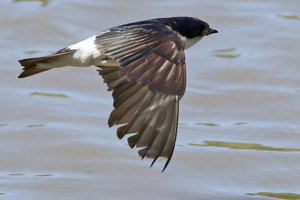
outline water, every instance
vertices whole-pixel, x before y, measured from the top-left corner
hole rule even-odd
[[[210,200],[223,199],[233,200],[263,199],[300,199],[300,59],[299,54],[300,4],[298,0],[279,1],[255,0],[203,1],[195,0],[149,1],[47,0],[33,1],[3,0],[0,4],[0,37],[1,67],[0,148],[0,199],[8,200],[15,199],[196,199]],[[112,26],[143,19],[179,15],[196,16],[207,22],[220,33],[205,38],[192,48],[186,51],[188,83],[185,95],[181,100],[178,139],[173,158],[165,173],[160,173],[165,161],[159,161],[150,169],[150,160],[140,160],[136,152],[128,147],[125,140],[118,140],[115,134],[116,128],[108,128],[107,120],[112,107],[112,98],[93,67],[85,69],[72,68],[58,69],[20,80],[15,77],[22,71],[17,61],[21,58],[44,55],[86,38]]]

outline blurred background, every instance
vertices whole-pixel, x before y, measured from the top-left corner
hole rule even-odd
[[[106,199],[199,199],[205,200],[300,199],[300,47],[299,43],[300,23],[300,0],[246,0],[242,1],[234,0],[188,0],[144,1],[130,0],[126,1],[116,0],[0,0],[0,54],[1,58],[0,71],[1,76],[0,85],[0,199],[8,200],[19,199],[87,199],[91,200]],[[146,19],[173,16],[190,16],[197,17],[209,23],[212,28],[217,29],[219,33],[206,37],[186,52],[187,74],[187,90],[180,103],[180,113],[177,143],[173,157],[166,171],[161,173],[165,160],[158,160],[154,166],[150,169],[151,160],[138,158],[137,150],[128,148],[126,139],[118,140],[116,136],[116,127],[108,128],[107,120],[112,109],[112,97],[96,71],[96,67],[82,69],[68,67],[61,69],[56,69],[24,79],[16,79],[22,68],[16,60],[24,58],[46,55],[98,33],[110,27],[130,22]]]

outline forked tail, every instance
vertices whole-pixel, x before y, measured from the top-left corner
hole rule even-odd
[[[17,77],[19,78],[23,78],[39,73],[49,70],[56,67],[60,67],[64,66],[61,61],[63,60],[62,57],[70,55],[74,53],[74,51],[68,51],[64,52],[58,52],[54,54],[47,56],[40,57],[30,58],[19,60],[19,62],[23,67],[23,72]]]

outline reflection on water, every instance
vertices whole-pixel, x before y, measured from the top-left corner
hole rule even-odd
[[[300,148],[279,148],[268,146],[264,146],[260,144],[245,143],[231,142],[213,141],[204,141],[205,144],[198,144],[190,143],[187,145],[196,146],[206,146],[223,147],[233,149],[246,149],[255,150],[270,151],[274,151],[291,152],[296,152],[300,151]]]
[[[35,125],[27,125],[27,128],[32,128],[39,127],[43,127],[47,125],[41,124],[37,124]]]
[[[71,98],[69,96],[62,94],[47,93],[39,92],[34,92],[29,95],[45,96],[48,97],[52,97],[67,98]]]
[[[300,20],[300,17],[296,15],[277,15],[277,16],[285,19],[289,19]]]
[[[264,192],[260,192],[258,193],[246,193],[249,195],[257,195],[262,196],[275,198],[279,199],[290,200],[300,200],[300,194],[288,193],[278,193]]]
[[[236,48],[229,48],[227,49],[223,49],[215,50],[214,53],[215,53],[214,55],[215,57],[224,58],[228,58],[230,59],[237,58],[241,55],[239,54],[234,54],[234,50],[235,52]]]
[[[213,126],[220,126],[218,124],[212,123],[196,123],[196,125],[200,125],[209,126],[215,127]]]
[[[22,173],[11,173],[7,175],[11,176],[24,176],[26,174]]]
[[[38,174],[34,176],[43,177],[49,177],[54,175],[51,174]]]
[[[214,51],[214,52],[219,53],[226,53],[231,52],[236,50],[236,48],[228,48],[226,49],[219,49]]]
[[[244,122],[238,122],[236,123],[232,124],[234,125],[246,125],[248,123]]]
[[[36,54],[41,52],[37,50],[32,50],[30,51],[26,51],[23,53],[28,54]]]
[[[47,6],[50,2],[51,1],[53,0],[13,0],[13,3],[24,2],[41,2],[43,7]]]
[[[230,59],[237,58],[241,55],[239,54],[216,54],[213,56],[221,58],[229,58]]]
[[[204,126],[217,127],[222,125],[215,123],[206,123],[202,122],[196,123],[191,124],[193,123],[188,124],[190,123],[185,123],[179,122],[179,125],[186,126],[190,126],[199,125]],[[231,124],[237,126],[243,125],[245,125],[248,123],[244,122],[238,122]]]
[[[43,177],[47,177],[54,176],[53,174],[32,174],[31,176]],[[25,176],[25,174],[23,173],[12,173],[8,174],[8,176]]]

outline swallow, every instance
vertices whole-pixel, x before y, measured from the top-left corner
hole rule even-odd
[[[184,50],[191,47],[204,37],[218,32],[217,30],[210,28],[209,24],[197,18],[191,17],[173,17],[169,18],[159,18],[135,22],[113,27],[82,41],[62,49],[53,54],[41,57],[29,58],[18,61],[23,67],[23,71],[17,78],[23,78],[55,68],[67,66],[86,67],[94,65],[98,67],[99,71],[114,99],[113,106],[114,108],[109,117],[108,123],[109,127],[119,124],[117,135],[120,139],[129,134],[128,143],[131,148],[137,147],[142,158],[147,157],[153,159],[151,167],[160,156],[167,159],[162,171],[168,166],[174,151],[178,127],[179,101],[185,93],[186,85],[186,67]]]

